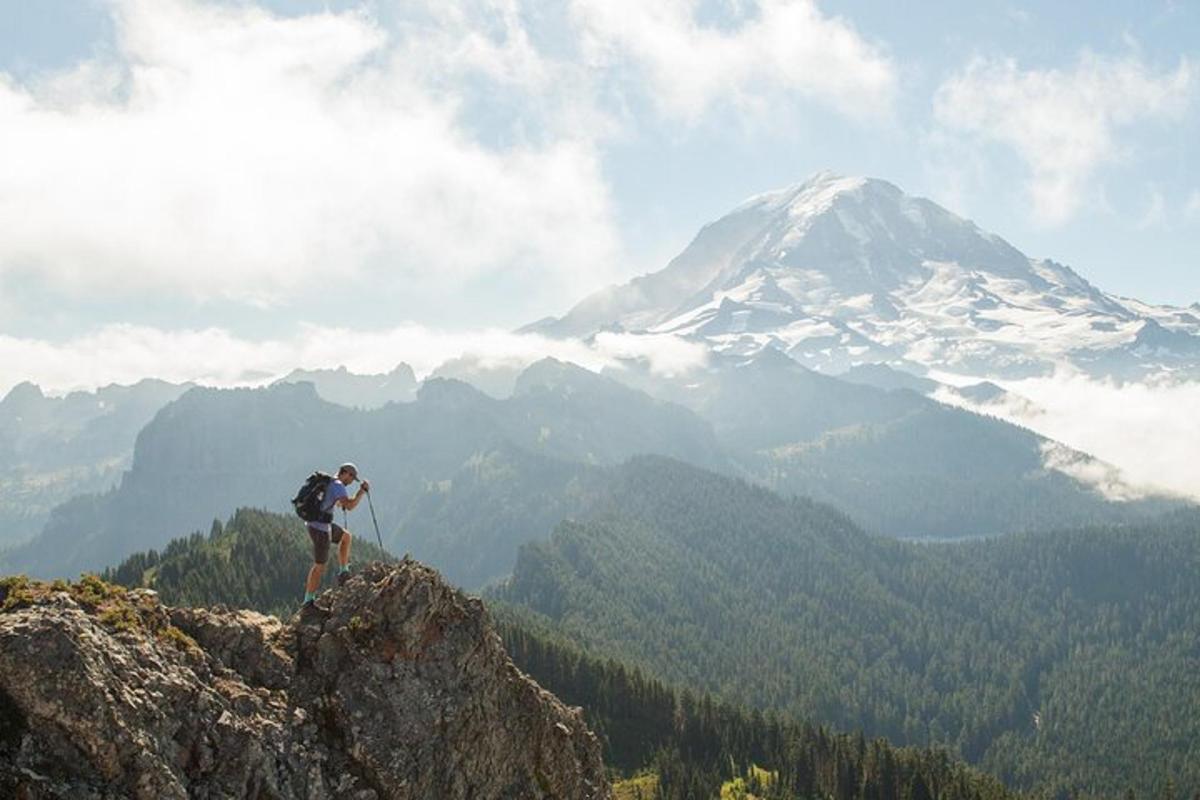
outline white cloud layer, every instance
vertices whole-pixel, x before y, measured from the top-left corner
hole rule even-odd
[[[1194,190],[1189,196],[1184,207],[1184,213],[1186,218],[1190,221],[1200,221],[1200,190]]]
[[[448,73],[467,70],[535,94],[549,69],[515,30],[498,39],[456,31],[461,47],[436,61],[410,57],[425,33],[465,21],[435,18],[410,40],[390,35],[366,15],[322,13],[283,19],[249,4],[228,5],[177,0],[113,0],[117,37],[116,54],[87,61],[69,72],[22,83],[0,72],[0,274],[35,276],[56,287],[79,291],[167,290],[268,304],[299,290],[331,266],[348,275],[368,270],[451,286],[513,269],[564,287],[564,295],[611,280],[618,247],[607,188],[593,138],[552,124],[536,144],[516,138],[501,146],[483,144],[470,134]],[[504,13],[508,2],[484,2]]]
[[[1034,410],[1014,407],[1003,411],[989,405],[986,412],[1001,415],[1071,447],[1118,466],[1126,480],[1135,486],[1154,486],[1200,499],[1200,420],[1200,383],[1164,380],[1144,383],[1117,383],[1100,381],[1080,375],[1060,374],[1050,378],[1037,378],[1003,384],[1008,390],[1032,401]],[[1116,483],[1110,474],[1104,480]]]
[[[1081,206],[1098,167],[1123,156],[1116,132],[1146,119],[1176,117],[1184,111],[1194,90],[1193,66],[1183,59],[1175,70],[1158,71],[1135,56],[1113,59],[1085,53],[1072,71],[1021,69],[1014,60],[976,59],[940,86],[934,97],[934,116],[945,128],[1011,147],[1029,169],[1028,189],[1037,221],[1050,225],[1066,222]]]
[[[6,368],[0,375],[0,397],[20,381],[30,380],[52,395],[113,384],[129,384],[151,377],[178,383],[189,381],[221,387],[263,384],[298,367],[309,369],[344,367],[359,374],[375,374],[389,371],[402,361],[409,364],[420,377],[449,360],[470,355],[485,366],[496,364],[523,366],[548,356],[596,370],[623,360],[641,359],[655,372],[670,375],[705,363],[707,356],[705,347],[669,336],[604,334],[592,344],[492,329],[450,332],[413,324],[369,332],[304,324],[291,338],[252,341],[221,329],[167,331],[149,327],[120,324],[106,326],[86,335],[58,343],[0,334],[0,361]]]
[[[1145,210],[1141,215],[1136,224],[1136,229],[1143,230],[1166,227],[1168,223],[1167,206],[1166,200],[1162,192],[1156,189],[1152,193]]]
[[[847,21],[823,15],[812,0],[762,0],[729,5],[746,13],[735,26],[706,25],[699,22],[700,0],[573,0],[572,11],[585,32],[585,49],[594,63],[601,66],[623,65],[627,58],[644,70],[649,80],[651,96],[667,114],[694,121],[717,102],[729,102],[744,109],[765,110],[771,101],[792,94],[820,100],[851,115],[870,117],[889,111],[896,91],[896,68],[879,48],[863,39]]]

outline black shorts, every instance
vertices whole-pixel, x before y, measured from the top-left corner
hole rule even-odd
[[[310,526],[306,526],[312,542],[314,563],[325,564],[327,561],[331,543],[339,543],[346,532],[342,527],[335,523],[331,523],[331,533],[319,530]]]

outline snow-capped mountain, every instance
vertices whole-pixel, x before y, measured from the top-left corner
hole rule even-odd
[[[690,245],[663,270],[587,297],[562,318],[543,321],[530,327],[548,334],[586,337],[605,329],[677,335],[706,342],[725,354],[750,354],[772,346],[809,367],[836,374],[861,364],[887,363],[918,372],[930,369],[975,376],[1016,377],[1046,373],[1063,361],[1097,374],[1135,375],[1164,369],[1200,374],[1200,307],[1180,308],[1152,305],[1106,294],[1064,265],[1026,256],[1004,240],[926,199],[912,197],[883,180],[841,177],[825,171],[798,185],[752,198],[721,219],[703,228]]]

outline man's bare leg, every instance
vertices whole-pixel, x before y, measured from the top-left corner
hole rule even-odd
[[[320,586],[325,566],[324,564],[314,563],[310,569],[306,583],[306,593],[314,594]]]
[[[341,585],[348,581],[350,576],[349,565],[351,538],[351,534],[347,531],[343,531],[342,535],[338,544],[339,571],[337,577],[337,584]]]

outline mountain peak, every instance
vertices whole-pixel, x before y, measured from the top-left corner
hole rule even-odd
[[[910,196],[886,180],[823,171],[787,188],[755,196],[704,230],[663,273],[662,283],[678,286],[683,278],[697,285],[686,302],[704,302],[755,275],[769,274],[803,306],[807,295],[824,298],[819,304],[808,303],[808,311],[827,316],[832,299],[848,300],[867,295],[878,297],[928,281],[936,271],[934,264],[957,264],[963,269],[1027,282],[1043,289],[1045,282],[1030,268],[1030,260],[998,236],[984,232],[971,222],[924,198]],[[657,275],[646,277],[649,284]]]
[[[9,406],[23,406],[44,400],[45,396],[41,389],[38,385],[28,381],[24,381],[12,387],[0,402],[0,405]]]
[[[568,389],[573,386],[606,385],[613,383],[612,379],[603,377],[576,364],[547,356],[527,366],[517,377],[514,393],[518,395],[526,394],[537,389]]]
[[[408,364],[401,362],[391,372],[378,374],[361,374],[350,371],[344,364],[331,369],[295,369],[276,381],[275,385],[307,383],[315,387],[316,392],[327,401],[348,407],[373,409],[381,407],[390,402],[407,402],[413,400],[418,386],[414,372]]]
[[[772,212],[786,208],[803,208],[816,209],[827,208],[838,196],[860,192],[869,185],[878,185],[900,191],[884,181],[863,177],[847,176],[828,170],[823,170],[812,175],[803,181],[783,188],[762,193],[749,198],[737,207],[733,213],[750,208],[761,208]]]
[[[1043,375],[1065,362],[1101,374],[1165,368],[1200,370],[1193,356],[1200,348],[1199,302],[1188,309],[1153,306],[1105,294],[1074,271],[1049,259],[1033,260],[999,237],[928,199],[909,195],[886,180],[821,171],[796,184],[751,197],[725,216],[703,227],[687,248],[661,270],[586,297],[561,319],[537,326],[543,334],[585,337],[613,327],[632,333],[672,334],[708,344],[715,352],[746,355],[770,346],[812,369],[836,373],[867,363],[906,363],[980,378]],[[1166,333],[1152,336],[1153,328],[1137,339],[1147,320],[1159,323]]]

